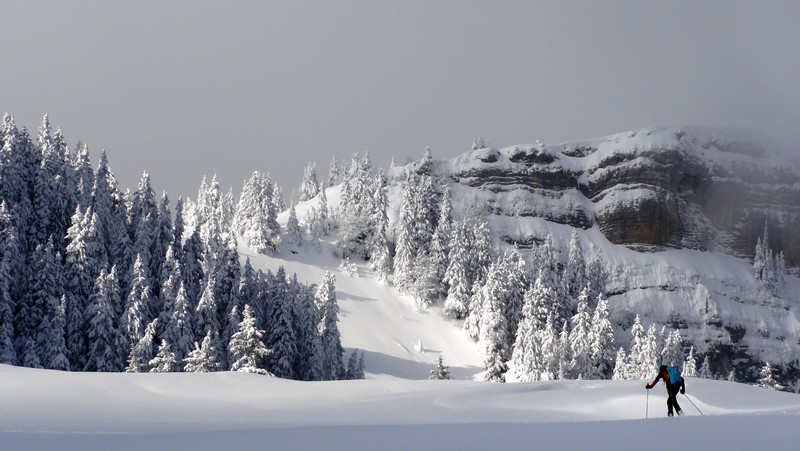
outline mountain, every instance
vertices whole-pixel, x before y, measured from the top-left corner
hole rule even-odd
[[[627,346],[635,317],[639,315],[643,323],[679,330],[687,348],[693,345],[700,361],[707,357],[712,370],[720,376],[733,372],[745,380],[755,380],[758,370],[765,361],[780,362],[789,381],[798,375],[798,278],[788,276],[782,289],[770,292],[754,277],[752,260],[758,240],[763,239],[770,255],[783,252],[787,271],[797,273],[800,259],[800,169],[765,139],[738,130],[685,127],[642,129],[595,139],[548,146],[541,143],[500,148],[478,146],[456,158],[434,161],[439,182],[452,188],[454,211],[479,203],[488,220],[497,245],[536,249],[550,234],[559,245],[559,267],[566,265],[568,236],[574,228],[586,254],[601,258],[609,275],[606,288],[617,344]],[[389,177],[395,183],[393,217],[399,216],[400,191],[406,174],[421,170],[425,160],[394,168]]]

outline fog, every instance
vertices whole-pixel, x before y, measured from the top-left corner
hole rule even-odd
[[[797,127],[800,122],[800,26],[800,2],[677,1],[487,2],[442,0],[390,2],[271,2],[150,1],[125,3],[97,1],[67,2],[4,1],[1,7],[5,40],[0,71],[0,106],[34,133],[46,111],[55,127],[60,125],[71,146],[80,139],[89,143],[94,165],[105,148],[120,185],[134,187],[145,169],[158,190],[167,189],[174,200],[179,195],[194,196],[204,174],[217,174],[223,186],[238,189],[253,170],[269,171],[288,194],[298,185],[306,162],[317,161],[320,178],[326,175],[331,155],[347,161],[354,152],[368,152],[377,165],[387,166],[391,158],[419,157],[428,145],[436,158],[453,157],[466,150],[477,136],[498,147],[541,140],[548,143],[595,137],[640,127],[659,125],[700,125],[745,127],[770,136],[786,150],[800,156]]]

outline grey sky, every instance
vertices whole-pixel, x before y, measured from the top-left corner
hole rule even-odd
[[[123,186],[134,187],[144,169],[150,173],[156,189],[194,197],[203,175],[217,173],[223,185],[237,189],[253,170],[269,171],[288,193],[299,183],[305,163],[317,160],[320,176],[325,176],[332,154],[345,161],[352,153],[368,151],[376,164],[387,167],[391,157],[420,156],[428,145],[436,158],[453,157],[469,148],[473,138],[480,136],[498,147],[541,140],[550,143],[593,137],[650,125],[728,125],[755,128],[785,143],[800,142],[800,2],[606,1],[568,2],[381,1],[127,2],[90,1],[50,2],[4,0],[0,5],[4,42],[0,56],[0,106],[35,133],[43,113],[50,112],[52,124],[62,126],[71,147],[79,139],[89,142],[94,165],[102,148],[106,149],[114,171]]]

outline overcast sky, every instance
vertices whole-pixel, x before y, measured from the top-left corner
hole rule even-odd
[[[156,190],[194,197],[203,175],[217,173],[222,185],[238,189],[253,170],[269,171],[288,193],[299,183],[306,162],[317,161],[321,178],[326,175],[332,154],[345,161],[354,153],[368,151],[376,164],[386,167],[394,154],[400,163],[408,156],[419,157],[429,145],[435,158],[453,157],[468,149],[474,137],[481,137],[498,147],[541,140],[549,144],[594,137],[651,125],[718,125],[750,127],[785,143],[800,142],[800,1],[591,1],[581,2],[443,1],[255,1],[251,2],[167,1],[1,1],[3,43],[0,58],[0,106],[34,133],[47,111],[54,126],[60,125],[71,147],[80,139],[89,143],[94,166],[103,148],[121,185],[134,188],[144,169],[150,173]]]

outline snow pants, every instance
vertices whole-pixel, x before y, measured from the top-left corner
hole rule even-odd
[[[677,401],[676,397],[680,390],[680,384],[667,384],[667,388],[668,396],[667,401],[668,415],[673,417],[673,408],[678,414],[682,410]]]

